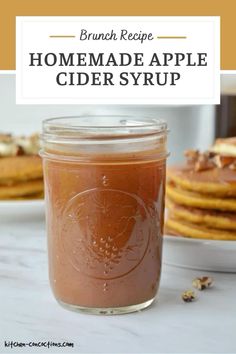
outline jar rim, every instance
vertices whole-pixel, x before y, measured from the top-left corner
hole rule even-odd
[[[96,159],[119,159],[121,155],[126,157],[127,161],[131,159],[133,160],[138,159],[141,152],[145,153],[147,160],[149,155],[154,155],[159,158],[167,158],[166,145],[167,125],[164,121],[148,117],[133,115],[84,115],[82,116],[74,116],[51,118],[43,121],[43,132],[41,135],[41,141],[42,145],[41,156],[53,158],[57,155],[60,156],[60,160],[64,159],[68,160],[68,158],[82,161],[97,156]]]
[[[43,136],[52,135],[60,136],[62,138],[71,138],[75,137],[84,138],[98,137],[99,135],[105,138],[113,136],[126,137],[130,137],[140,135],[144,135],[142,136],[164,133],[167,131],[167,123],[162,120],[144,116],[130,115],[80,115],[76,116],[69,116],[50,118],[43,121]]]

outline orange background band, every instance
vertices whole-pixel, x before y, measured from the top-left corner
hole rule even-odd
[[[2,0],[0,7],[0,70],[15,70],[15,16],[84,16],[93,16],[98,15],[109,16],[107,15],[137,16],[221,16],[221,69],[226,70],[232,70],[236,69],[236,48],[235,44],[236,22],[236,0],[146,0],[142,1],[138,0],[120,0],[116,1],[108,0],[94,0],[92,1],[86,0]]]

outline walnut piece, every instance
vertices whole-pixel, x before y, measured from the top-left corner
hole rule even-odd
[[[236,161],[235,161],[229,165],[229,169],[234,170],[236,170]]]
[[[182,295],[182,300],[185,302],[191,302],[195,300],[196,298],[195,292],[191,290],[187,290],[183,292]]]
[[[235,158],[230,156],[219,155],[215,155],[213,159],[213,160],[215,164],[218,168],[223,168],[230,165],[235,162]]]
[[[207,154],[201,154],[198,159],[196,163],[195,162],[194,170],[198,172],[198,171],[202,171],[214,168],[214,162],[210,159],[209,158]]]
[[[1,134],[0,132],[0,157],[14,156],[27,155],[37,155],[40,147],[39,136],[36,134],[27,137],[23,136],[17,137],[19,136],[13,136],[9,134]]]
[[[213,278],[212,277],[204,276],[205,277],[195,278],[192,283],[193,287],[194,287],[199,290],[203,290],[212,286],[213,282]]]
[[[214,157],[218,154],[213,151],[209,151],[209,150],[204,153],[209,159],[215,158]]]
[[[190,150],[186,150],[184,153],[185,158],[186,156],[187,163],[194,163],[198,160],[199,154],[199,150],[197,150],[189,149]]]
[[[218,168],[223,168],[227,167],[231,169],[232,170],[236,170],[236,156],[222,155],[213,151],[206,151],[202,153],[197,150],[189,149],[191,150],[186,150],[184,154],[186,158],[188,164],[192,165],[194,171],[199,172],[211,169]]]

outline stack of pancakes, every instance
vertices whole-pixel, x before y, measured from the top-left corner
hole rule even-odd
[[[39,139],[37,135],[35,135],[28,137],[14,137],[10,135],[0,134],[0,200],[25,199],[34,199],[43,198],[43,176],[41,159],[38,155],[39,145]]]
[[[217,139],[214,146],[208,151],[204,153],[194,150],[190,150],[186,152],[186,163],[180,166],[175,166],[168,168],[167,175],[167,198],[166,203],[167,209],[166,232],[176,236],[180,235],[195,238],[225,240],[236,240],[236,138],[229,138],[227,139]]]

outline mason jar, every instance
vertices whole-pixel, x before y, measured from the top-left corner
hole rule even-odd
[[[83,117],[65,117],[48,119],[43,122],[42,145],[41,155],[43,159],[44,172],[50,282],[56,300],[64,307],[84,312],[98,314],[118,314],[136,311],[146,308],[154,301],[159,285],[161,270],[166,165],[167,151],[167,124],[162,121],[143,117],[129,116],[85,116]]]

